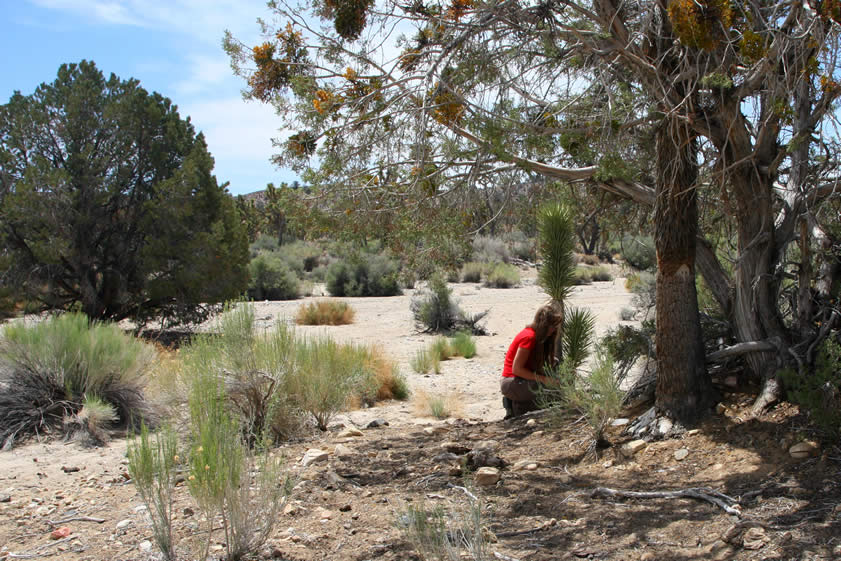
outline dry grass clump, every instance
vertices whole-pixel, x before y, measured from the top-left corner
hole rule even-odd
[[[353,323],[355,312],[352,307],[345,302],[339,301],[329,301],[323,300],[301,305],[296,316],[296,322],[301,325],[345,325]]]
[[[414,392],[413,405],[417,416],[430,416],[440,420],[452,417],[458,417],[462,415],[462,399],[460,395],[454,392],[443,394],[435,394],[422,390],[417,390]]]

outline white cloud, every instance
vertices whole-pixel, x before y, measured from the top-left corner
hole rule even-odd
[[[204,93],[209,93],[220,85],[231,80],[233,75],[229,59],[220,49],[219,56],[214,56],[196,53],[187,55],[185,63],[189,70],[189,75],[184,79],[174,84],[174,89],[179,97]]]

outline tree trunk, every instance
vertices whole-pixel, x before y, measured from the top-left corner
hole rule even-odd
[[[712,404],[714,392],[705,368],[705,358],[699,319],[695,281],[695,252],[697,228],[697,203],[696,184],[697,174],[696,143],[693,135],[681,124],[667,119],[657,132],[657,168],[655,214],[655,236],[658,264],[656,283],[656,347],[658,376],[655,405],[660,413],[684,424],[692,424],[705,414]]]

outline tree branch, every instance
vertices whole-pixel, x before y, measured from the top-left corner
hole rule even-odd
[[[692,498],[705,501],[719,507],[729,514],[740,517],[742,515],[737,501],[733,498],[706,487],[691,488],[674,491],[664,491],[642,492],[618,490],[604,487],[598,487],[591,492],[591,498],[629,498],[644,499],[663,498],[667,499],[682,498]]]

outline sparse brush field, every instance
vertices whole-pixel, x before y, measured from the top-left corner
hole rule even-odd
[[[206,326],[190,343],[158,357],[143,395],[159,414],[153,423],[170,428],[178,438],[158,440],[166,431],[147,435],[148,455],[139,455],[143,442],[114,435],[105,447],[85,448],[83,438],[62,442],[58,425],[0,454],[0,559],[160,560],[159,539],[170,535],[173,559],[226,559],[246,550],[241,559],[330,560],[552,560],[837,559],[841,553],[841,450],[824,442],[814,454],[795,459],[787,451],[795,443],[816,440],[805,415],[792,405],[781,404],[759,419],[747,420],[750,396],[726,389],[722,407],[699,427],[679,438],[653,442],[627,457],[621,447],[633,439],[619,426],[607,426],[593,452],[592,427],[575,412],[565,421],[542,414],[505,421],[498,385],[503,356],[510,341],[547,297],[534,283],[535,271],[526,271],[517,287],[499,291],[474,283],[449,284],[452,298],[468,314],[490,310],[483,323],[488,335],[474,335],[475,356],[440,362],[440,374],[415,372],[410,364],[419,351],[433,348],[442,337],[455,347],[454,335],[418,333],[411,309],[412,297],[425,283],[392,297],[346,298],[356,315],[350,325],[300,325],[295,322],[300,309],[317,299],[258,303]],[[619,323],[622,309],[634,307],[623,277],[574,288],[570,303],[593,311],[598,336]],[[703,500],[687,498],[619,498],[593,493],[598,486],[623,491],[671,491],[706,487],[738,502],[739,517]],[[171,488],[151,486],[150,512],[131,476],[157,469],[172,474]],[[88,406],[98,426],[107,426],[108,407],[90,397],[73,412]],[[490,485],[479,485],[479,464],[497,462],[501,479]],[[157,512],[167,513],[171,534],[152,524]],[[229,406],[217,410],[222,394]]]

